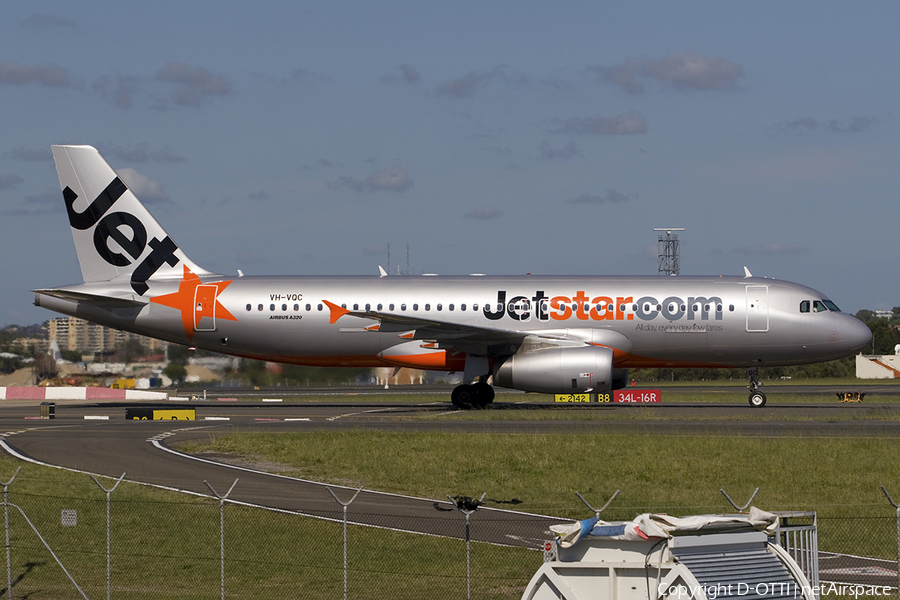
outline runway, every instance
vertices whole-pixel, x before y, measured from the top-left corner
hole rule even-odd
[[[406,431],[457,431],[495,433],[550,432],[622,433],[672,435],[821,436],[900,437],[900,404],[840,404],[836,403],[780,405],[773,401],[764,409],[753,409],[745,404],[663,404],[652,406],[580,406],[575,412],[592,411],[603,420],[516,419],[514,415],[524,407],[518,402],[500,402],[489,412],[504,411],[504,420],[492,420],[487,413],[466,415],[464,421],[446,402],[392,403],[367,401],[268,403],[259,401],[169,403],[168,408],[196,408],[197,421],[126,421],[125,411],[131,403],[57,403],[55,420],[34,420],[39,407],[25,403],[4,407],[0,424],[0,436],[13,454],[46,464],[117,478],[126,472],[126,480],[209,496],[205,480],[222,495],[239,479],[228,500],[339,521],[343,511],[323,484],[246,469],[205,458],[201,460],[176,452],[180,443],[225,433],[234,429],[277,432],[347,429],[372,429]],[[363,490],[349,512],[351,523],[453,537],[461,536],[461,515],[456,511],[437,510],[433,500]],[[471,518],[495,521],[491,528],[473,528],[475,539],[537,548],[550,537],[547,526],[568,520],[486,507]],[[529,408],[540,408],[549,414],[572,406],[527,404]],[[356,490],[331,486],[341,500],[348,500]],[[636,421],[631,411],[640,411],[641,419]]]

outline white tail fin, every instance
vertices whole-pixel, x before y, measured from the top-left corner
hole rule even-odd
[[[148,281],[183,277],[184,265],[200,276],[211,274],[190,261],[96,149],[90,146],[51,146],[83,276],[85,282],[99,282],[127,276],[134,291],[143,296],[149,289]]]

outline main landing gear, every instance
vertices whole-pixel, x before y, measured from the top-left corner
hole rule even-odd
[[[758,378],[758,368],[753,367],[748,369],[749,384],[747,386],[750,391],[749,400],[750,407],[759,408],[765,406],[766,402],[766,395],[758,390],[761,385]]]
[[[484,382],[479,382],[472,384],[466,384],[458,386],[451,392],[451,400],[453,405],[460,409],[484,408],[494,400],[494,390],[492,386]]]

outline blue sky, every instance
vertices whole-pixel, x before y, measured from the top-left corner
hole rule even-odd
[[[406,244],[414,274],[656,274],[657,227],[680,227],[682,274],[741,275],[745,264],[754,274],[800,282],[821,290],[846,311],[900,306],[900,285],[892,271],[900,158],[896,106],[900,93],[897,3],[765,2],[552,3],[548,2],[350,2],[84,3],[38,1],[6,4],[0,10],[0,266],[0,324],[31,324],[55,315],[32,306],[29,290],[81,281],[49,146],[60,142],[97,146],[190,257],[205,268],[229,274],[376,274],[391,244],[391,265],[406,268]]]

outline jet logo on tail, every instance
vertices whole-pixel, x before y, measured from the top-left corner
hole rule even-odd
[[[114,266],[123,267],[130,265],[142,255],[148,244],[146,229],[140,219],[129,213],[120,211],[106,214],[113,205],[129,188],[117,176],[97,197],[84,212],[76,212],[73,207],[78,196],[68,185],[63,191],[65,202],[70,223],[73,228],[85,231],[96,224],[93,237],[94,246],[99,255],[108,263]],[[131,274],[131,286],[141,296],[150,289],[146,282],[164,263],[174,268],[180,260],[173,253],[179,248],[169,236],[161,240],[155,237],[149,241],[151,252]],[[110,249],[109,244],[110,238],[119,245],[131,258]]]

